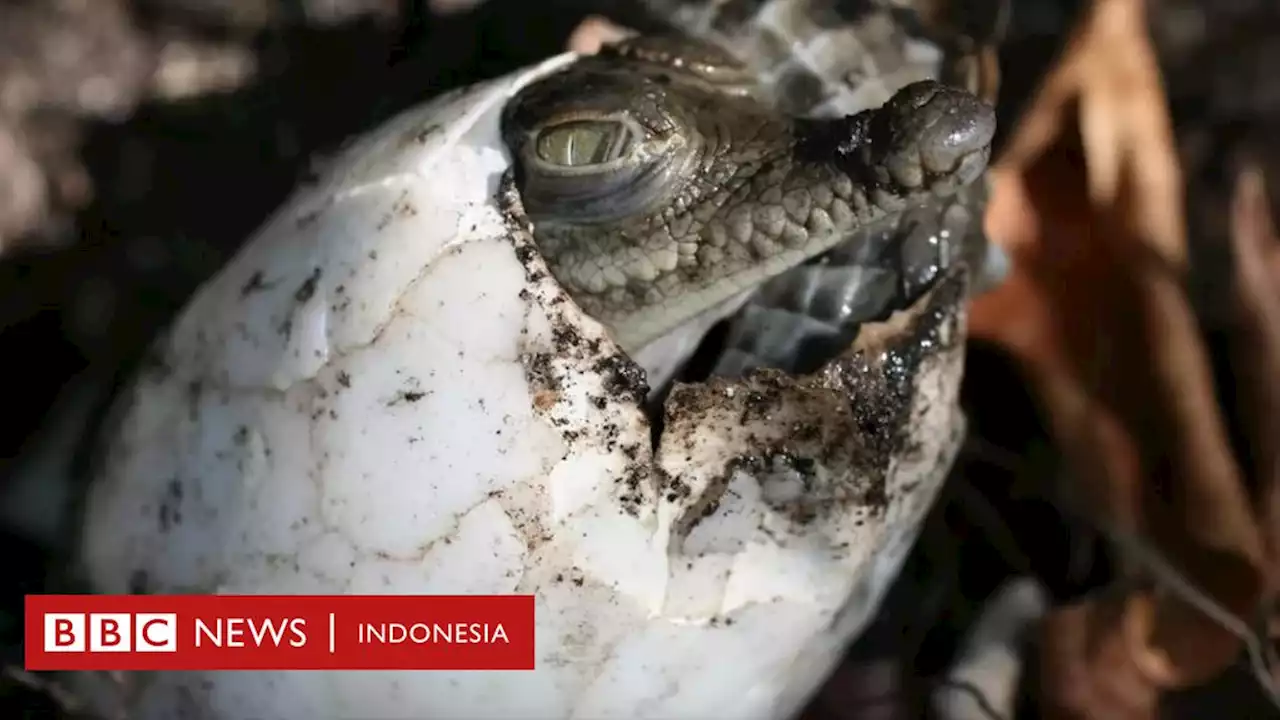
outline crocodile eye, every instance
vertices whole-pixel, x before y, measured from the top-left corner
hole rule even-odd
[[[535,221],[591,223],[614,222],[659,208],[684,184],[684,171],[697,158],[684,127],[665,117],[647,123],[628,109],[619,108],[631,95],[606,93],[586,96],[597,108],[572,97],[558,107],[548,101],[546,108],[531,99],[527,107],[538,114],[506,131],[509,147],[515,149],[521,195],[526,212]]]
[[[550,164],[566,167],[586,167],[611,163],[626,156],[635,144],[631,128],[622,122],[602,120],[566,121],[541,130],[536,139],[536,153],[541,160]]]

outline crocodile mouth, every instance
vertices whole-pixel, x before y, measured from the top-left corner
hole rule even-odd
[[[875,333],[897,313],[912,311],[943,278],[965,269],[965,284],[972,287],[1002,274],[1000,254],[987,247],[981,236],[978,218],[965,192],[952,198],[914,206],[865,228],[845,242],[803,264],[766,281],[752,291],[680,328],[655,346],[641,351],[636,358],[650,376],[650,405],[656,412],[676,383],[704,382],[712,378],[740,378],[766,368],[794,375],[813,374],[852,347],[865,332]]]

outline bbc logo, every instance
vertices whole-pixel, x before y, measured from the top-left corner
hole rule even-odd
[[[171,613],[45,613],[44,618],[44,651],[49,652],[176,652],[177,614]]]

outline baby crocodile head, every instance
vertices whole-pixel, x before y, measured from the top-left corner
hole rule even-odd
[[[950,195],[979,177],[986,168],[995,127],[994,110],[969,93],[928,80],[902,88],[882,107],[834,120],[810,120],[786,117],[755,97],[745,67],[709,46],[665,37],[641,37],[616,45],[528,88],[509,103],[503,118],[503,134],[515,157],[516,179],[540,249],[553,273],[588,313],[610,326],[622,347],[632,353],[686,322],[847,239],[854,231],[931,197]]]

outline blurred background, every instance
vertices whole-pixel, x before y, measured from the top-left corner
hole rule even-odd
[[[1142,671],[1141,651],[1108,649],[1083,639],[1121,627],[1096,618],[1135,577],[1169,580],[1149,567],[1133,571],[1135,548],[1117,539],[1117,528],[1168,550],[1182,536],[1132,508],[1123,513],[1090,490],[1123,481],[1102,471],[1091,474],[1046,388],[1053,366],[1119,419],[1148,463],[1139,480],[1179,497],[1205,486],[1194,473],[1168,469],[1198,418],[1218,429],[1260,540],[1241,552],[1258,571],[1247,593],[1174,561],[1199,589],[1257,626],[1256,646],[1272,653],[1267,623],[1272,584],[1270,490],[1277,484],[1280,404],[1266,405],[1280,379],[1271,303],[1280,303],[1279,262],[1268,221],[1279,194],[1267,181],[1280,167],[1280,5],[1266,0],[1096,0],[1012,0],[1011,28],[995,53],[1000,69],[1001,163],[996,192],[1024,199],[993,202],[991,225],[1019,263],[1011,289],[976,308],[965,397],[974,428],[963,458],[879,619],[808,711],[813,719],[937,717],[935,698],[977,627],[1021,663],[1017,708],[984,708],[993,717],[1278,717],[1240,640],[1212,669],[1185,673],[1171,654],[1166,676]],[[447,89],[507,72],[565,49],[586,19],[598,16],[641,31],[662,25],[637,2],[622,0],[0,0],[0,414],[0,484],[32,466],[38,447],[66,443],[47,472],[63,472],[77,461],[76,446],[146,343],[284,198],[348,137]],[[1124,335],[1124,326],[1090,321],[1146,307],[1132,268],[1104,249],[1159,223],[1164,218],[1189,259],[1179,283],[1194,322],[1194,337],[1166,347],[1147,341],[1128,348],[1098,340],[1047,345],[1009,335],[1036,301],[1059,335],[1071,340],[1076,317],[1094,333]],[[47,544],[52,521],[1,493],[3,589],[0,599],[0,704],[10,717],[74,717],[74,704],[49,683],[21,672],[21,597],[45,585],[58,551]],[[1208,363],[1210,408],[1162,425],[1130,410],[1151,400],[1114,393],[1141,368],[1156,368],[1185,349]],[[1002,630],[977,623],[985,609],[1018,578],[1034,578],[1051,610],[1005,605],[993,617],[1027,621]],[[1158,74],[1148,83],[1161,102],[1135,109],[1117,99],[1147,96],[1115,85],[1133,49],[1149,49]],[[1094,273],[1063,265],[1047,227],[1070,229]],[[1140,27],[1097,21],[1101,6],[1143,5]],[[1154,112],[1172,131],[1166,146],[1146,147],[1138,119]],[[1260,236],[1252,263],[1266,270],[1250,285],[1239,270],[1250,227]],[[1163,163],[1177,170],[1171,195],[1139,170]],[[1098,169],[1115,166],[1123,180],[1112,195],[1098,193]],[[1082,357],[1112,375],[1083,381]],[[1098,141],[1098,116],[1118,128]],[[1182,507],[1184,525],[1206,525]]]

